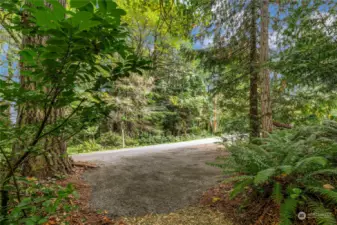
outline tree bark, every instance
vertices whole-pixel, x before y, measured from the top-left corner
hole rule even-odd
[[[24,161],[22,168],[22,173],[27,176],[46,177],[70,173],[72,170],[72,163],[67,154],[67,148],[66,143],[61,136],[47,136],[40,141],[41,145],[43,148],[41,153],[33,155],[27,160]],[[39,125],[45,116],[46,111],[33,105],[26,104],[19,106],[17,120],[17,126],[22,128],[26,125]],[[46,38],[38,37],[33,37],[23,36],[22,45],[23,48],[28,45],[42,45],[46,42]],[[47,121],[48,124],[52,124],[64,116],[64,109],[57,108],[53,108]],[[21,75],[20,78],[21,87],[25,89],[32,90],[36,90],[36,83],[32,82],[29,78]],[[25,148],[23,143],[16,143],[14,146],[14,151],[21,151]],[[57,0],[65,7],[66,7],[66,0]],[[20,65],[20,69],[21,71],[25,70],[24,65]],[[48,91],[46,87],[46,91]]]
[[[260,49],[261,77],[261,114],[262,136],[264,137],[268,136],[268,133],[272,132],[273,125],[272,116],[271,100],[270,91],[270,78],[268,69],[265,66],[265,64],[268,60],[269,43],[268,42],[269,34],[268,30],[269,20],[269,0],[263,0],[261,10],[261,28]]]
[[[250,74],[250,112],[249,116],[250,122],[250,139],[255,138],[260,136],[260,125],[259,121],[258,100],[259,96],[258,95],[258,86],[259,78],[258,80],[257,60],[257,32],[256,17],[257,19],[256,12],[256,0],[252,0],[251,5],[251,15],[250,38]]]
[[[217,111],[216,107],[217,101],[216,96],[214,96],[213,101],[213,133],[214,135],[217,131],[217,113],[216,109]]]
[[[294,127],[290,124],[281,123],[276,121],[273,121],[273,125],[276,127],[290,129]]]
[[[8,107],[4,113],[5,118],[1,118],[6,125],[11,125],[11,102],[1,100],[0,103],[0,105],[3,105]],[[11,82],[13,78],[12,64],[12,60],[9,55],[10,55],[10,48],[8,48],[6,54],[6,58],[8,66],[7,73],[6,82]]]

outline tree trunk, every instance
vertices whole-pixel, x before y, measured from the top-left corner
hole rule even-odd
[[[256,69],[257,63],[257,36],[256,13],[256,1],[252,0],[251,5],[251,15],[250,38],[250,92],[250,112],[249,116],[250,122],[250,139],[261,136],[260,135],[260,128],[258,106],[258,80],[259,82],[258,75],[258,70]]]
[[[261,33],[260,46],[261,50],[260,52],[261,74],[261,111],[262,133],[263,137],[268,136],[268,133],[272,132],[273,125],[272,116],[271,100],[270,91],[270,78],[268,69],[265,66],[265,64],[268,60],[269,42],[268,40],[269,36],[268,32],[269,18],[269,0],[263,0],[261,10]]]
[[[43,148],[42,152],[36,155],[32,155],[29,159],[24,162],[22,169],[22,173],[25,175],[43,177],[53,176],[63,174],[69,174],[72,170],[72,163],[70,158],[68,157],[66,143],[61,136],[49,136],[42,139],[40,142]],[[17,126],[22,127],[33,124],[39,125],[44,117],[46,116],[44,110],[38,108],[33,105],[19,105],[17,121]],[[24,36],[22,42],[23,48],[28,45],[42,45],[46,42],[46,38],[36,37],[30,37]],[[47,121],[51,125],[64,116],[64,110],[53,108]],[[21,75],[20,78],[21,87],[30,90],[34,90],[36,86],[35,82],[31,82],[28,78]],[[14,147],[14,151],[22,151],[24,144],[22,143],[16,143]],[[66,0],[58,0],[65,8],[66,5]],[[20,65],[20,69],[21,71],[25,70],[24,66]]]
[[[217,101],[216,96],[214,96],[213,101],[213,133],[214,135],[217,131],[217,114],[216,107]]]
[[[11,102],[3,101],[1,99],[0,104],[2,106],[6,106],[8,107],[4,113],[4,118],[1,118],[6,125],[11,125]],[[6,83],[7,82],[11,82],[13,78],[12,64],[12,60],[9,55],[10,55],[10,48],[8,48],[6,54],[6,58],[8,66],[7,73]]]

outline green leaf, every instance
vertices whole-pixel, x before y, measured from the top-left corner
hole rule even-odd
[[[284,165],[279,167],[278,167],[282,172],[288,175],[292,173],[291,172],[293,171],[293,166],[288,165]]]
[[[57,38],[53,37],[55,38],[51,38],[47,40],[47,44],[49,45],[53,45],[54,47],[65,48],[69,45],[68,44],[66,40],[65,39],[61,39]]]
[[[337,175],[337,169],[321,169],[323,170],[318,170],[309,174],[308,176],[319,175]]]
[[[33,14],[36,20],[36,23],[37,25],[47,29],[54,29],[58,27],[57,22],[58,21],[57,17],[45,9],[43,10],[39,10]]]
[[[245,186],[246,187],[253,183],[253,179],[247,179],[237,183],[232,191],[231,190],[230,197],[232,199],[236,197],[236,196],[245,190]]]
[[[236,176],[227,178],[222,182],[225,183],[230,183],[234,181],[235,182],[246,180],[255,178],[253,176],[249,176],[243,175],[241,176]]]
[[[57,20],[61,20],[65,18],[66,9],[65,8],[58,0],[48,0],[48,1],[52,6],[52,12],[54,16]]]
[[[11,105],[8,104],[4,104],[6,105],[0,105],[0,112],[2,112],[8,110],[9,106]]]
[[[89,12],[83,11],[77,13],[72,17],[73,25],[79,25],[84,22],[88,22],[93,16],[93,14]]]
[[[105,0],[100,0],[96,1],[98,2],[98,7],[101,12],[105,14],[107,9],[107,1]]]
[[[47,218],[43,218],[41,219],[36,223],[40,224],[44,224],[49,221],[48,220]]]
[[[111,0],[102,0],[104,1],[106,5],[106,9],[109,11],[115,10],[117,8],[117,4]]]
[[[23,58],[21,58],[24,64],[35,64],[35,60],[34,57],[36,56],[36,52],[32,51],[34,50],[29,49],[25,49],[21,51],[20,52],[20,56]]]
[[[28,0],[26,1],[36,6],[43,7],[44,7],[44,0]]]
[[[312,168],[312,166],[317,165],[321,167],[325,167],[327,164],[327,159],[326,159],[323,157],[318,156],[314,156],[312,157],[306,158],[296,163],[295,170],[297,171],[306,172],[306,170]]]
[[[111,11],[110,11],[112,16],[118,17],[126,15],[126,12],[122,9],[115,9]]]
[[[93,21],[89,20],[91,21],[84,22],[80,24],[79,29],[80,31],[87,30],[90,28],[97,26],[101,24],[101,22],[97,21]]]
[[[60,57],[61,56],[57,53],[53,52],[46,52],[42,53],[40,57],[42,58],[40,59],[56,59]]]
[[[332,190],[328,190],[323,188],[312,186],[310,186],[306,188],[308,191],[314,194],[319,195],[322,197],[323,197],[329,202],[331,202],[337,205],[337,192]]]
[[[79,26],[79,31],[81,31],[86,30],[90,28],[101,24],[101,22],[100,21],[96,21],[90,20],[93,16],[93,14],[89,12],[85,11],[81,11],[81,12],[76,13],[72,20],[74,26]]]
[[[309,207],[313,212],[314,217],[317,222],[318,225],[333,225],[337,224],[337,222],[334,215],[333,214],[329,209],[325,208],[323,204],[311,201],[308,203]]]
[[[296,211],[297,205],[297,200],[291,198],[287,198],[282,204],[280,208],[280,225],[291,225],[293,224],[291,220],[294,216]]]
[[[274,185],[273,190],[272,197],[276,204],[277,203],[279,206],[281,203],[283,198],[282,189],[282,185],[278,182],[277,181]]]
[[[89,4],[91,0],[71,0],[70,2],[70,6],[73,8],[80,8],[88,4],[88,2]]]
[[[254,184],[257,185],[261,184],[267,181],[270,177],[274,175],[276,170],[275,168],[268,168],[270,169],[263,170],[257,173],[257,174],[254,179]]]
[[[50,52],[63,53],[67,50],[66,49],[58,47],[59,46],[54,46],[50,45],[46,47],[46,51],[47,50]]]

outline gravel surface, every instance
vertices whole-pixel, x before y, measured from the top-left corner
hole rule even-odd
[[[212,138],[209,138],[189,141],[183,142],[174,143],[160,144],[149,146],[145,146],[129,148],[120,149],[112,150],[107,150],[88,153],[77,154],[72,156],[75,161],[88,161],[107,162],[111,163],[115,161],[119,161],[123,157],[132,156],[137,156],[156,153],[161,152],[182,148],[194,147],[199,145],[216,143],[221,141],[221,138],[216,137]]]
[[[85,180],[91,185],[93,190],[91,203],[92,207],[98,210],[106,210],[109,216],[115,217],[126,216],[139,216],[151,213],[168,213],[197,203],[202,193],[222,180],[221,170],[207,165],[206,162],[212,162],[218,156],[223,153],[217,150],[217,144],[205,144],[201,145],[158,151],[146,151],[141,154],[119,154],[110,156],[111,160],[102,160],[102,167],[86,172],[84,175]],[[105,159],[110,158],[105,155]],[[93,160],[98,160],[94,156]]]

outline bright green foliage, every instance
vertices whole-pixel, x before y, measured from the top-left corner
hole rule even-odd
[[[301,87],[282,89],[282,82],[286,82],[283,80],[279,81],[274,83],[273,100],[273,107],[274,105],[273,115],[276,121],[282,121],[285,123],[291,123],[295,125],[300,125],[306,124],[306,125],[318,123],[323,119],[332,119],[337,118],[335,110],[337,106],[337,98],[336,91],[329,91],[331,92],[322,91],[322,86],[316,86],[315,88],[309,87]]]
[[[120,7],[128,13],[120,20],[128,24],[127,29],[129,33],[128,43],[136,49],[135,53],[139,56],[151,58],[151,70],[143,72],[141,76],[134,74],[126,78],[120,78],[109,85],[102,96],[107,104],[113,106],[107,111],[108,117],[101,124],[95,135],[95,139],[99,143],[102,136],[110,136],[111,132],[116,136],[121,137],[124,133],[126,142],[132,142],[136,145],[142,145],[169,142],[182,139],[189,139],[192,135],[201,136],[209,131],[210,125],[211,99],[207,91],[207,80],[208,74],[198,68],[199,62],[194,60],[190,62],[181,52],[182,48],[191,48],[189,37],[187,37],[190,27],[185,27],[185,12],[187,5],[174,1],[122,0],[118,2]],[[85,141],[87,137],[83,132],[78,137],[74,137],[74,144]],[[116,143],[109,142],[109,147],[121,147],[123,142],[116,139]],[[101,145],[108,147],[105,143]]]
[[[321,203],[313,202],[309,202],[309,208],[311,208],[314,213],[315,211],[315,215],[317,223],[317,224],[322,225],[326,225],[335,224],[336,220],[335,217],[332,212]]]
[[[5,0],[0,3],[1,10],[11,16],[6,19],[7,24],[2,24],[9,34],[21,34],[24,49],[19,48],[20,62],[20,74],[21,82],[8,76],[0,80],[0,97],[2,101],[15,103],[15,108],[25,113],[19,115],[36,117],[30,122],[25,122],[25,118],[19,118],[16,125],[8,124],[8,118],[0,120],[1,180],[0,188],[2,204],[1,209],[2,223],[18,224],[17,221],[28,224],[42,223],[43,218],[37,217],[39,210],[42,217],[48,215],[43,207],[49,208],[48,197],[44,198],[35,206],[36,199],[24,197],[20,198],[21,190],[24,186],[16,185],[18,196],[12,198],[13,191],[7,190],[8,185],[16,182],[14,175],[26,172],[21,170],[22,164],[29,158],[44,154],[44,139],[56,136],[66,140],[82,130],[97,124],[110,112],[112,105],[104,99],[108,87],[118,78],[127,76],[131,73],[137,73],[144,69],[148,69],[148,62],[135,56],[132,49],[126,42],[128,35],[125,25],[121,25],[121,16],[126,13],[111,0],[71,1],[70,8],[65,8],[56,0],[49,0],[47,4],[40,0],[19,1]],[[57,109],[64,110],[64,114],[56,122],[52,112]],[[8,109],[10,104],[5,104],[0,108],[3,116]],[[60,190],[57,194],[63,198],[67,197],[67,192]],[[8,214],[13,207],[18,214]],[[21,213],[23,207],[27,207],[25,213]],[[57,204],[61,204],[60,200],[55,199]],[[68,157],[62,154],[57,157]],[[8,149],[16,150],[8,153]]]
[[[68,147],[68,152],[71,154],[99,151],[115,149],[121,149],[123,146],[123,140],[122,136],[117,133],[111,132],[101,133],[97,139],[94,139],[83,141],[82,138],[77,138],[73,142],[69,143],[71,147]],[[129,136],[125,136],[125,146],[130,147],[142,146],[146,146],[158,144],[170,143],[186,141],[194,140],[209,137],[210,133],[206,133],[198,135],[189,134],[181,136],[165,135],[167,136],[159,135],[154,135],[144,134],[136,139]]]
[[[270,7],[270,25],[269,42],[271,59],[269,63],[263,66],[268,67],[273,86],[271,95],[272,99],[273,121],[296,125],[312,124],[320,122],[325,119],[335,119],[336,101],[336,21],[336,1],[330,1],[318,0],[316,1],[269,1]],[[205,44],[202,48],[195,51],[189,51],[189,55],[196,56],[201,59],[202,68],[216,76],[212,83],[213,89],[219,97],[219,108],[221,108],[220,127],[224,132],[231,132],[235,131],[248,132],[248,94],[249,82],[248,69],[249,47],[250,13],[248,9],[252,1],[240,0],[236,1],[224,0],[203,0],[197,1],[189,0],[189,4],[194,11],[190,15],[196,15],[197,26],[193,37],[196,42],[202,42],[206,40],[212,40],[209,45]],[[257,12],[259,16],[262,1],[256,1]]]
[[[76,206],[69,203],[70,199],[78,198],[78,194],[70,183],[67,187],[62,187],[54,183],[51,183],[47,185],[40,183],[36,178],[16,177],[17,182],[21,187],[20,196],[21,194],[21,201],[17,204],[12,204],[9,206],[11,209],[7,219],[8,225],[21,224],[29,225],[42,224],[47,224],[49,217],[57,216],[61,222],[68,216],[68,213],[76,209]],[[17,201],[15,191],[16,193],[16,188],[13,184],[9,184],[5,187],[12,193],[12,202],[14,203]],[[3,222],[4,217],[0,215],[0,222]],[[61,211],[66,213],[63,215],[57,213]],[[29,217],[24,216],[29,214]]]
[[[336,1],[325,1],[319,0],[312,3],[314,4],[302,4],[301,0],[290,4],[285,4],[283,10],[287,9],[287,15],[279,25],[278,31],[280,37],[277,41],[280,52],[274,56],[275,66],[276,71],[281,74],[289,81],[289,85],[295,86],[298,84],[313,86],[323,86],[322,91],[327,91],[336,90],[337,84],[336,57],[336,52],[337,42],[336,44],[337,26],[336,13],[337,5]]]
[[[280,208],[280,224],[283,225],[289,225],[293,224],[291,220],[291,218],[295,217],[295,215],[297,204],[298,203],[296,199],[291,198],[287,198],[282,204]]]
[[[235,185],[231,195],[233,197],[243,193],[248,186],[259,198],[273,199],[275,203],[280,205],[280,214],[281,224],[292,224],[297,207],[305,206],[312,202],[317,205],[323,203],[318,209],[330,210],[330,214],[337,204],[337,193],[335,189],[327,189],[326,185],[336,186],[337,146],[337,123],[333,121],[326,121],[321,125],[298,128],[292,131],[280,131],[270,134],[269,137],[261,140],[261,145],[248,144],[242,143],[228,148],[232,155],[228,158],[224,159],[224,163],[219,163],[220,167],[225,169],[226,173],[234,176],[230,180],[234,181]],[[336,224],[336,218],[329,217],[326,221],[334,221],[334,223],[321,223],[324,224]],[[319,213],[315,211],[317,207],[312,207],[313,213]],[[317,221],[324,221],[322,218],[316,217]],[[232,173],[226,169],[233,169]]]

